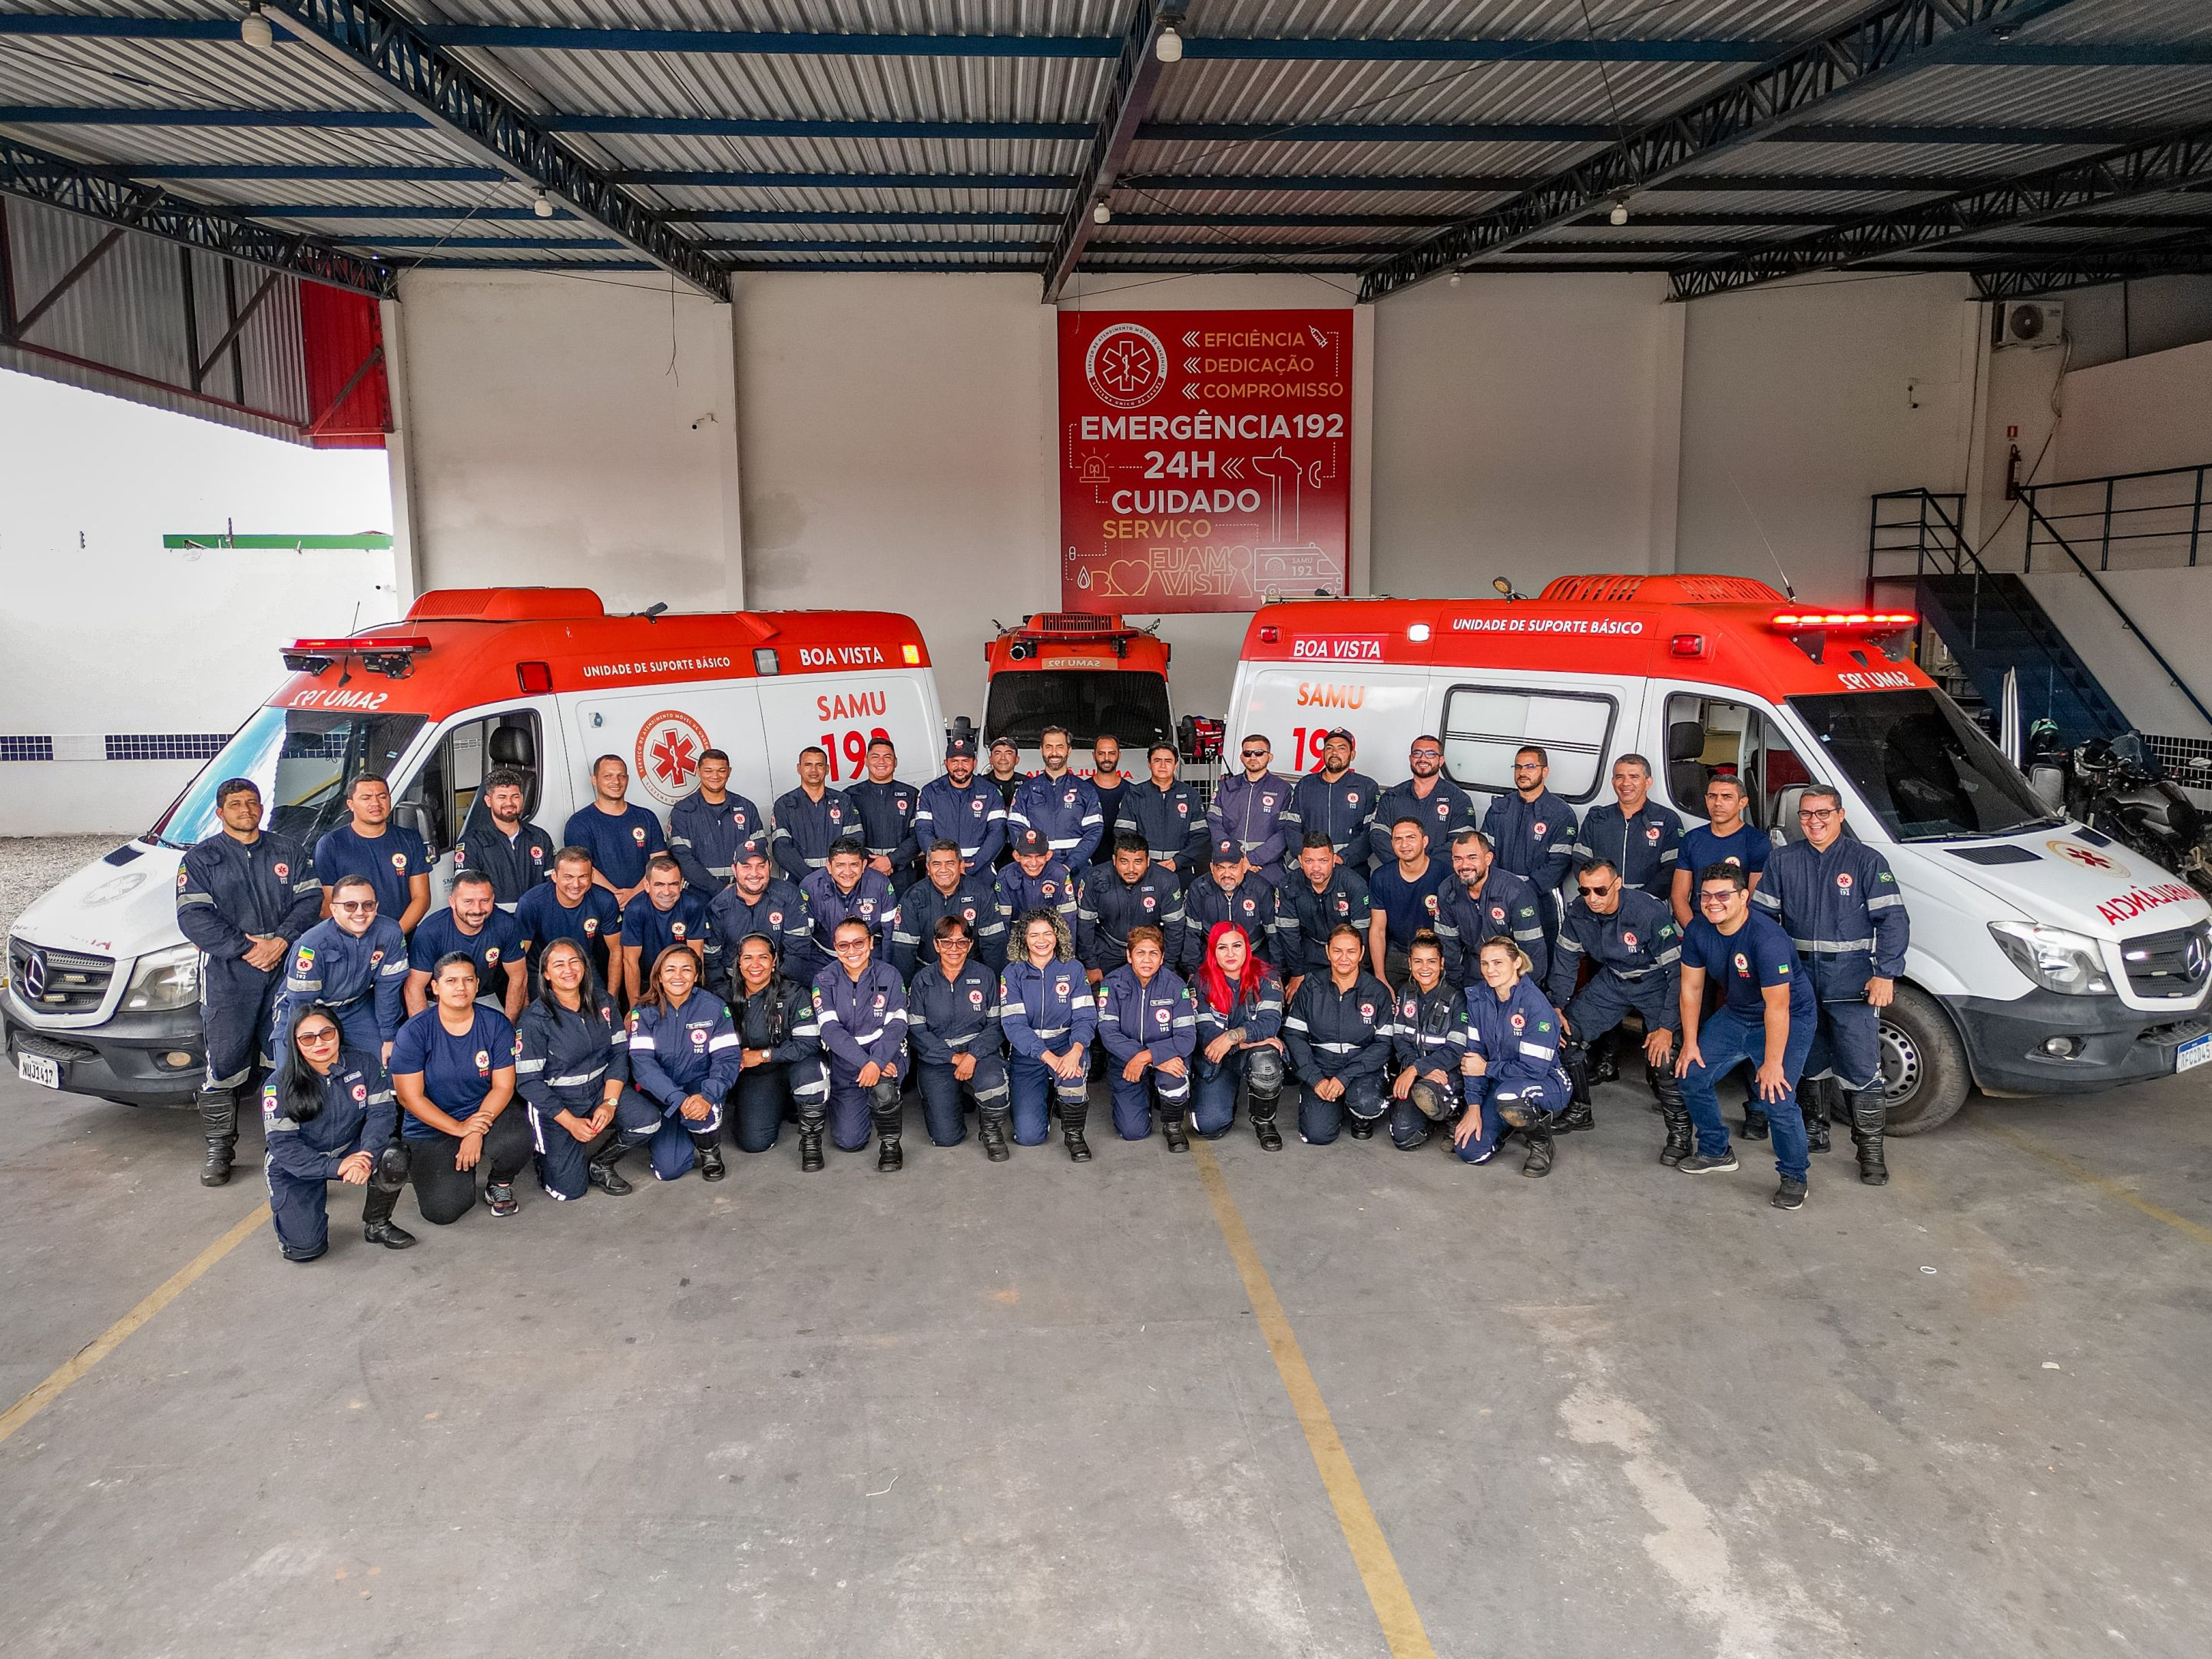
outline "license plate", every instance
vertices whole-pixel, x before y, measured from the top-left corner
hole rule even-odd
[[[2212,1033],[2187,1040],[2176,1049],[2176,1071],[2180,1073],[2212,1061]]]
[[[63,1086],[61,1063],[55,1059],[27,1053],[18,1052],[18,1076],[24,1081],[58,1090]]]

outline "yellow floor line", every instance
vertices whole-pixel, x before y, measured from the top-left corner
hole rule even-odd
[[[1230,1254],[1234,1261],[1394,1659],[1434,1659],[1434,1651],[1391,1550],[1368,1501],[1327,1407],[1214,1156],[1204,1144],[1194,1142],[1190,1151]]]
[[[2048,1148],[2033,1138],[2011,1127],[1984,1121],[1973,1126],[1978,1130],[2000,1139],[2080,1182],[2204,1245],[2212,1246],[2212,1229],[2145,1199],[2123,1183],[2100,1173],[2069,1156]]]
[[[0,1443],[14,1435],[76,1381],[84,1375],[270,1218],[267,1204],[261,1203],[101,1334],[97,1339],[59,1367],[0,1416]]]

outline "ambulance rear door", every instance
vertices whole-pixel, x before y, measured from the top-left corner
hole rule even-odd
[[[1352,732],[1356,745],[1355,767],[1388,785],[1405,776],[1405,756],[1413,737],[1428,729],[1431,684],[1425,667],[1393,667],[1376,661],[1310,662],[1248,661],[1240,665],[1229,721],[1229,753],[1247,733],[1264,732],[1275,750],[1277,769],[1292,773],[1320,770],[1325,734],[1340,726]]]
[[[1611,762],[1619,752],[1635,750],[1648,684],[1642,677],[1440,666],[1434,671],[1437,696],[1432,727],[1443,739],[1446,773],[1486,808],[1490,799],[1511,791],[1513,757],[1523,745],[1540,745],[1549,757],[1548,788],[1572,805],[1578,818],[1592,806],[1609,802]]]
[[[665,825],[672,806],[696,790],[699,757],[710,747],[727,752],[733,768],[730,787],[769,811],[775,796],[792,785],[776,781],[764,738],[757,680],[732,679],[659,684],[592,694],[574,702],[576,730],[574,802],[580,808],[594,798],[589,770],[599,757],[612,753],[629,767],[631,802],[649,806]],[[563,820],[544,823],[558,842]]]
[[[781,676],[756,681],[770,765],[778,781],[760,799],[763,807],[799,784],[794,765],[800,749],[812,744],[830,753],[829,785],[842,788],[865,779],[867,745],[878,736],[888,737],[897,750],[899,778],[918,785],[935,775],[941,763],[945,735],[933,676],[927,669],[836,672]]]

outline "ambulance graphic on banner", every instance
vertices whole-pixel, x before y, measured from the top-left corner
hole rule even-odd
[[[1164,612],[1250,611],[1269,594],[1343,593],[1348,569],[1352,350],[1349,310],[1062,313],[1059,319],[1062,607],[1069,611]]]

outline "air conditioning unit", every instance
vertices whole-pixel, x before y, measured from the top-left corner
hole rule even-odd
[[[1997,348],[2021,346],[2048,347],[2060,345],[2063,334],[2064,303],[2049,301],[1999,301],[1993,309],[1993,345]]]

